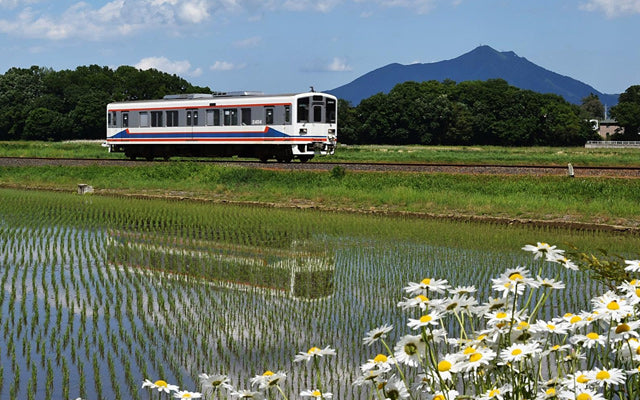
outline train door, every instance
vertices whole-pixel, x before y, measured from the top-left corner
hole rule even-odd
[[[188,109],[186,112],[186,122],[188,135],[189,139],[194,139],[194,132],[197,128],[195,127],[199,126],[199,109]]]

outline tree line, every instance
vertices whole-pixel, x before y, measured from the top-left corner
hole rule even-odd
[[[588,140],[600,139],[588,121],[604,118],[604,107],[595,94],[584,98],[581,105],[574,105],[555,94],[543,94],[511,86],[502,78],[483,81],[468,81],[457,83],[451,80],[400,83],[387,94],[380,93],[363,100],[359,105],[353,106],[343,99],[338,102],[339,141],[348,144],[420,144],[431,145],[582,146]],[[212,93],[211,88],[194,86],[181,77],[152,69],[143,71],[130,66],[122,66],[115,69],[91,65],[69,70],[56,71],[45,67],[12,68],[0,77],[0,140],[38,140],[101,139],[105,137],[105,111],[107,103],[115,101],[157,99],[167,94],[192,93]],[[640,139],[637,134],[640,127],[640,86],[633,86],[620,96],[619,104],[611,108],[610,113],[626,129],[615,139],[626,140]]]
[[[114,70],[108,67],[92,65],[79,67],[74,70],[55,71],[49,68],[34,66],[30,68],[12,68],[0,77],[0,140],[43,140],[52,141],[76,139],[103,139],[106,135],[106,104],[115,101],[153,99],[161,98],[166,94],[189,93],[211,93],[210,88],[193,86],[183,78],[155,70],[139,70],[130,66],[121,66]]]

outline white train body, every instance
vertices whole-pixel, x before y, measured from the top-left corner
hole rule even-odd
[[[279,95],[263,95],[244,92],[240,94],[218,95],[185,95],[167,96],[160,100],[120,102],[107,104],[107,133],[106,144],[111,152],[123,152],[130,158],[142,157],[149,160],[159,156],[166,159],[172,156],[236,156],[257,158],[263,161],[270,159],[286,162],[296,159],[304,162],[316,155],[334,154],[337,138],[337,99],[329,94],[313,92]]]

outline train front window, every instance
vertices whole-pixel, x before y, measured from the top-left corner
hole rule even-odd
[[[322,122],[322,106],[318,105],[315,105],[313,108],[313,122]]]
[[[251,108],[243,108],[241,109],[242,113],[242,125],[252,125],[251,112]]]
[[[326,103],[326,115],[325,122],[328,123],[335,123],[336,121],[336,101],[332,99],[327,98]]]
[[[297,120],[299,123],[304,122],[308,122],[309,118],[309,97],[304,97],[306,98],[302,98],[298,99],[297,108]]]

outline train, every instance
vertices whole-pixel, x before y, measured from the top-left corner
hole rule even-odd
[[[168,95],[161,99],[108,103],[107,108],[107,136],[104,145],[111,152],[120,152],[132,160],[139,158],[150,160],[161,158],[167,160],[171,157],[231,157],[256,158],[263,162],[274,160],[280,162],[307,161],[318,155],[324,156],[334,154],[337,142],[337,99],[334,95],[312,91],[302,93],[269,95],[257,92],[233,92],[214,94],[190,94]]]

